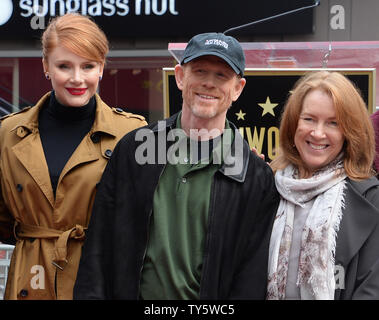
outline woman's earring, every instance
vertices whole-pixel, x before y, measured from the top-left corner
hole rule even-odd
[[[50,80],[50,77],[48,73],[46,71],[45,76],[47,80]]]
[[[102,79],[102,75],[99,76],[99,81],[103,80]]]

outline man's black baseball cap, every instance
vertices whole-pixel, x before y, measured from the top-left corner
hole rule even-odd
[[[243,76],[245,67],[245,56],[242,48],[238,41],[234,38],[221,33],[203,33],[195,36],[189,41],[184,52],[184,54],[180,64],[184,64],[196,58],[207,55],[213,55],[221,58],[228,63],[233,70],[239,75]]]

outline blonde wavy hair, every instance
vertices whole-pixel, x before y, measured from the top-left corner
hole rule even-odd
[[[269,164],[275,173],[277,169],[284,169],[287,165],[292,164],[305,173],[309,173],[300,156],[294,144],[295,135],[304,99],[309,92],[316,89],[321,90],[330,96],[334,104],[336,115],[336,119],[343,134],[345,139],[343,148],[344,154],[344,165],[345,171],[348,177],[354,180],[359,180],[367,178],[375,174],[372,167],[375,155],[375,136],[373,127],[368,112],[367,108],[361,96],[359,91],[352,82],[339,72],[319,71],[307,74],[298,80],[290,94],[283,111],[280,126],[280,146],[277,157]]]

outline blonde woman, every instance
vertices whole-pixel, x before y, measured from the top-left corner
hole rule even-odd
[[[43,68],[47,81],[51,81],[52,91],[43,96],[34,107],[25,109],[18,113],[9,115],[1,120],[0,137],[0,148],[1,154],[0,241],[16,244],[11,263],[5,295],[5,299],[72,299],[74,285],[86,229],[89,221],[98,182],[117,142],[128,132],[136,128],[146,125],[144,118],[106,105],[96,92],[103,73],[106,56],[108,52],[108,42],[106,36],[93,21],[86,17],[75,14],[67,14],[51,21],[42,38],[43,56]]]
[[[280,151],[278,157],[270,164],[275,173],[276,186],[281,196],[280,204],[277,212],[270,243],[268,290],[267,299],[379,299],[379,185],[372,169],[375,152],[374,132],[365,104],[356,88],[346,77],[336,72],[320,71],[307,75],[300,79],[291,93],[284,110],[280,127]]]

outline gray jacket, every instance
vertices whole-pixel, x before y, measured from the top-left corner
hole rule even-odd
[[[348,179],[345,200],[345,207],[337,238],[335,263],[336,267],[335,273],[336,283],[335,300],[358,299],[379,299],[379,182],[375,177],[358,182]]]

